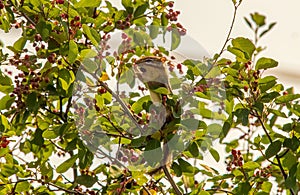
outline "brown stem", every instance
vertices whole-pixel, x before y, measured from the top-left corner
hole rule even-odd
[[[163,165],[162,168],[167,178],[170,183],[176,194],[177,195],[182,195],[182,194],[175,182],[170,174],[168,169],[166,165]]]
[[[224,51],[225,48],[230,39],[230,36],[232,32],[233,28],[236,18],[238,8],[241,3],[241,0],[239,3],[234,5],[234,12],[230,27],[225,41],[220,52],[218,54],[217,58],[215,59],[213,64],[217,63],[215,62],[219,59],[219,55],[220,57]]]

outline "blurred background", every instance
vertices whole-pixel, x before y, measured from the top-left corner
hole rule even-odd
[[[244,21],[244,17],[249,18],[250,14],[256,12],[266,16],[266,23],[276,22],[276,26],[259,41],[259,45],[268,47],[262,53],[263,56],[273,58],[279,62],[279,66],[266,74],[272,74],[278,77],[279,81],[289,86],[294,86],[299,93],[300,87],[300,24],[299,22],[300,16],[299,10],[300,6],[300,0],[277,1],[265,0],[244,0],[238,9],[236,20],[231,37],[243,36],[253,40],[254,36],[251,30]],[[232,20],[234,8],[231,0],[217,0],[203,1],[187,0],[181,1],[175,1],[175,8],[182,12],[178,20],[187,28],[189,36],[195,39],[212,55],[219,52],[226,38]]]

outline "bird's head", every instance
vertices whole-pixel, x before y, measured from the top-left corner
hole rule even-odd
[[[150,82],[154,81],[162,83],[166,83],[168,80],[168,76],[165,67],[165,58],[163,58],[152,56],[146,56],[148,57],[143,57],[137,60],[134,65],[134,70],[138,78],[144,83]]]

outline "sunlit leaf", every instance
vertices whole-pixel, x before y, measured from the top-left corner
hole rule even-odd
[[[256,70],[265,69],[273,68],[278,66],[278,62],[270,58],[267,58],[263,57],[259,59],[258,60],[255,66],[255,68]]]
[[[62,163],[56,168],[56,172],[59,173],[63,173],[65,172],[72,167],[77,159],[78,155],[75,155],[71,157]]]

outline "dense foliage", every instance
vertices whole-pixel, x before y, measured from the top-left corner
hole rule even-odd
[[[195,194],[203,195],[220,193],[235,194],[268,194],[272,192],[294,194],[299,193],[300,167],[299,161],[300,131],[300,107],[297,100],[300,94],[294,94],[293,90],[278,83],[276,77],[263,74],[265,70],[279,66],[277,60],[265,57],[260,57],[264,47],[258,45],[259,39],[272,29],[275,23],[266,24],[266,17],[255,12],[244,20],[254,34],[254,40],[244,37],[231,38],[230,31],[221,51],[211,59],[207,58],[176,60],[176,50],[182,43],[182,37],[186,35],[186,29],[177,21],[181,11],[173,10],[174,2],[162,0],[121,0],[122,8],[117,8],[108,1],[94,0],[0,0],[0,28],[8,34],[12,28],[20,29],[22,34],[13,45],[7,47],[10,52],[0,47],[0,89],[1,93],[0,106],[0,194]],[[142,56],[160,56],[166,61],[171,77],[170,81],[175,94],[168,94],[164,88],[155,89],[156,93],[164,95],[163,105],[170,107],[175,118],[166,125],[161,125],[157,114],[151,105],[151,100],[147,89],[135,79],[133,68],[135,60]],[[168,143],[174,158],[167,170],[152,173],[152,168],[164,158],[165,144]],[[208,152],[216,162],[225,161],[227,166],[222,170],[218,170],[205,161]],[[120,32],[120,44],[116,47],[110,44],[115,32]],[[153,44],[157,40],[171,40],[171,45],[163,47]],[[233,0],[234,14],[231,31],[240,2]],[[158,131],[143,134],[143,128],[162,128]],[[222,58],[224,51],[233,54],[232,59]],[[225,151],[213,147],[216,141],[220,142]],[[178,101],[182,109],[178,111]]]

